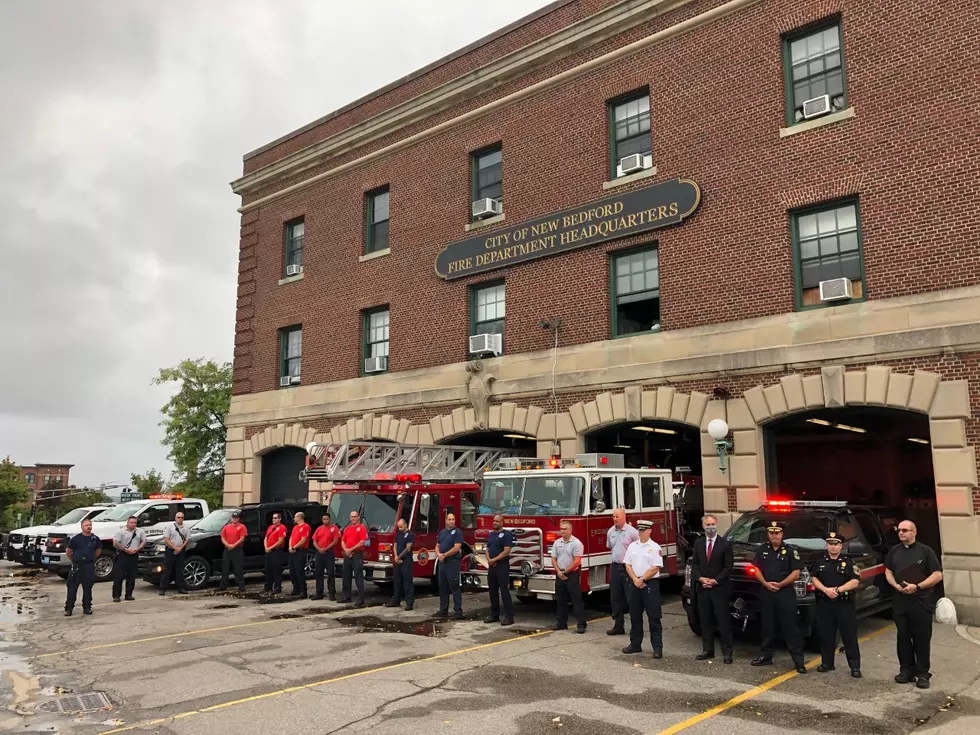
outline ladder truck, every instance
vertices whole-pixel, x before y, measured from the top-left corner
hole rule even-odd
[[[369,540],[364,553],[365,578],[381,586],[394,582],[393,556],[397,519],[404,518],[415,537],[412,556],[414,577],[436,580],[435,546],[439,530],[445,526],[445,516],[452,512],[464,537],[463,558],[465,564],[474,545],[482,475],[504,460],[519,456],[519,450],[484,447],[442,445],[415,445],[380,442],[355,442],[339,444],[318,444],[312,441],[307,447],[306,467],[300,474],[300,480],[329,483],[329,488],[321,500],[329,509],[333,521],[342,527],[348,524],[351,511],[358,511],[369,530]]]

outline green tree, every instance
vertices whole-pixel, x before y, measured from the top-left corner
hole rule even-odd
[[[100,490],[82,489],[67,490],[65,495],[61,498],[57,506],[55,517],[59,517],[72,510],[80,507],[94,505],[99,503],[112,502],[110,498]]]
[[[162,443],[169,448],[169,457],[176,469],[170,491],[190,497],[198,497],[207,501],[210,507],[221,508],[222,502],[226,431],[224,419],[229,410],[232,384],[232,367],[230,363],[187,359],[174,367],[161,369],[153,383],[159,385],[176,383],[178,390],[162,408],[165,436]]]
[[[162,474],[154,469],[150,469],[145,474],[131,474],[131,481],[137,491],[141,492],[144,498],[148,497],[152,494],[158,494],[163,492],[165,487],[165,482]]]
[[[20,478],[20,471],[8,455],[0,463],[0,525],[6,530],[10,530],[12,526],[16,525],[16,514],[19,510],[17,505],[29,500],[30,487]],[[29,515],[29,507],[21,511],[25,520]]]

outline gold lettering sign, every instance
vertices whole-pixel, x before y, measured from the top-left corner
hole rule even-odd
[[[684,179],[675,179],[594,203],[544,217],[523,224],[449,244],[436,258],[435,271],[440,278],[451,280],[524,262],[679,223],[695,212],[700,202],[700,190],[695,182]]]

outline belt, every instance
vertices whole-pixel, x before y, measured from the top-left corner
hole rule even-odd
[[[625,567],[625,562],[617,562],[613,561],[612,564],[616,566],[620,566]]]

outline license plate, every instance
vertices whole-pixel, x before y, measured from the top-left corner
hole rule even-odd
[[[52,558],[50,557],[42,557],[42,562],[45,563],[50,563],[52,560]]]

